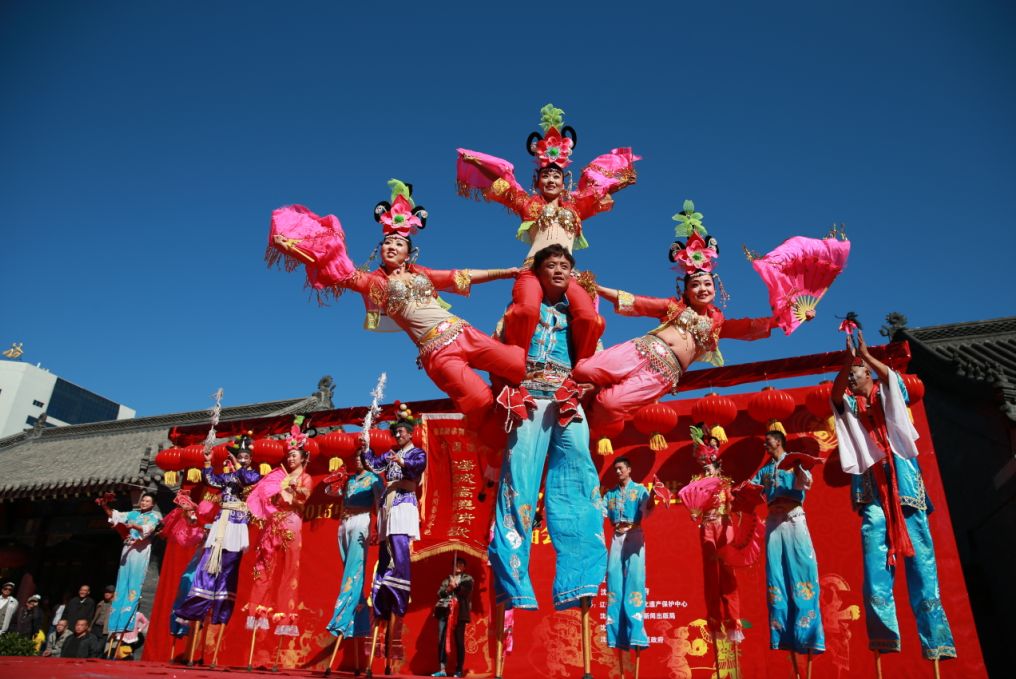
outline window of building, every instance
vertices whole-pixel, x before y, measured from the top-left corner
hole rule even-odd
[[[37,407],[41,407],[40,408],[44,406],[44,403],[38,400],[33,400],[33,406]]]
[[[58,378],[54,387],[48,410],[50,416],[69,424],[76,424],[115,420],[119,413],[119,404],[111,401],[62,379]]]

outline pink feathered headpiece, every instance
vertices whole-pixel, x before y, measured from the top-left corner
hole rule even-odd
[[[412,197],[412,186],[397,179],[391,179],[388,183],[392,190],[391,201],[381,201],[375,206],[374,213],[375,220],[382,224],[383,237],[394,235],[407,239],[426,226],[427,212],[422,206],[415,206]]]

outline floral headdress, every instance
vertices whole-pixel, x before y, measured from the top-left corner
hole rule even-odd
[[[690,436],[693,442],[693,452],[698,463],[704,467],[708,465],[719,463],[719,448],[711,445],[705,441],[706,431],[704,425],[690,426]]]
[[[702,221],[703,215],[695,210],[693,201],[685,199],[682,210],[671,218],[678,223],[674,230],[676,238],[687,238],[687,242],[678,239],[671,245],[669,253],[671,261],[677,263],[686,274],[692,276],[713,273],[714,260],[718,259],[718,244],[715,238],[710,236]]]
[[[577,144],[577,135],[573,127],[564,125],[564,111],[549,103],[540,110],[541,116],[540,126],[544,133],[534,132],[529,135],[526,144],[528,152],[535,157],[538,169],[554,166],[562,170],[571,164],[571,155],[574,148]]]
[[[306,447],[309,436],[300,429],[304,419],[303,416],[296,416],[290,431],[287,435],[285,440],[287,451],[298,450],[309,452]]]
[[[425,228],[428,214],[424,206],[416,206],[412,198],[412,185],[393,178],[387,183],[391,189],[391,201],[381,201],[374,207],[374,219],[382,225],[383,236],[396,235],[407,240],[418,231]]]

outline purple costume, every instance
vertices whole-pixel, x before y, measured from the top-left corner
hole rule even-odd
[[[247,468],[221,474],[212,473],[210,465],[202,469],[203,480],[209,486],[221,489],[221,509],[210,529],[200,561],[187,597],[175,610],[176,617],[182,620],[202,620],[209,609],[212,609],[211,624],[224,624],[228,622],[233,612],[239,575],[238,567],[243,553],[249,545],[247,508],[242,498],[243,488],[257,483],[262,478],[259,473]]]
[[[416,496],[416,488],[426,466],[426,451],[410,444],[400,450],[392,450],[380,456],[368,451],[363,455],[366,468],[377,473],[383,473],[386,481],[385,490],[378,509],[378,534],[382,544],[372,588],[373,608],[376,617],[387,617],[392,613],[401,616],[405,616],[410,596],[410,543],[420,538],[418,502]],[[397,456],[402,458],[404,467],[393,461]]]

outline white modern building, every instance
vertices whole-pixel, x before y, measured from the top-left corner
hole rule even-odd
[[[133,418],[136,414],[134,409],[119,404],[61,378],[41,367],[20,361],[0,360],[0,439],[36,426],[42,414],[46,414],[44,426],[49,427]]]

